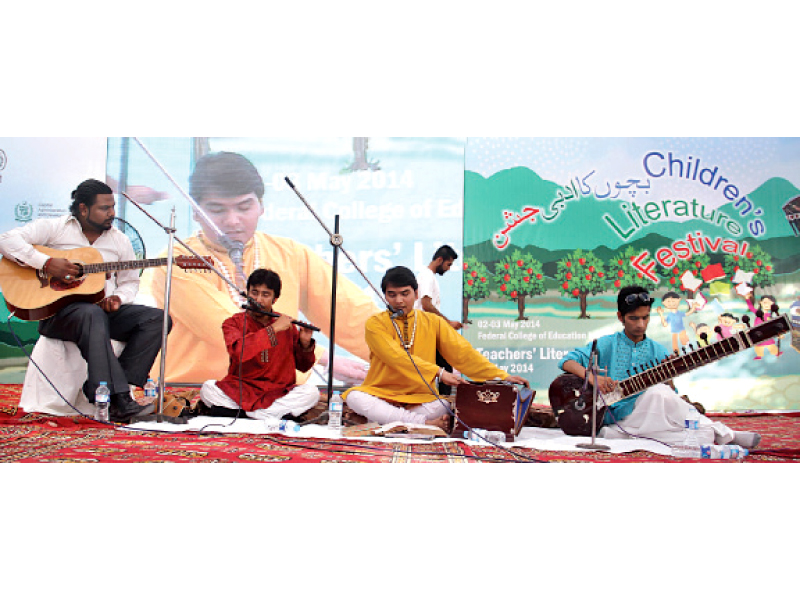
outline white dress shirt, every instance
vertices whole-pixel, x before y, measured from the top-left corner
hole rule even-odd
[[[137,260],[132,245],[127,236],[114,227],[103,232],[93,244],[87,239],[78,220],[71,215],[51,219],[40,219],[0,235],[0,252],[5,257],[37,269],[42,269],[49,256],[35,249],[33,245],[45,246],[57,250],[67,250],[76,248],[91,247],[99,251],[105,262],[120,262]],[[117,295],[123,304],[131,304],[139,290],[139,270],[125,270],[114,273],[106,280],[105,291],[106,296]]]

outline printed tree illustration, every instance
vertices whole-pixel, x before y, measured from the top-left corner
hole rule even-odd
[[[367,170],[380,170],[379,160],[374,161],[370,161],[367,156],[367,152],[369,145],[369,137],[353,137],[353,151],[354,157],[352,162],[349,166],[342,170],[342,173],[348,173]]]
[[[510,256],[506,256],[496,264],[494,280],[497,285],[498,293],[511,301],[517,301],[518,315],[517,320],[528,320],[524,315],[525,307],[525,298],[543,294],[545,290],[545,285],[541,263],[529,254],[524,254],[519,250],[515,250]]]
[[[734,255],[726,255],[724,266],[726,272],[733,278],[736,271],[740,269],[749,273],[753,273],[753,278],[749,285],[753,288],[763,288],[774,285],[775,281],[773,259],[771,255],[763,250],[760,246],[756,245],[744,256]]]
[[[681,259],[673,266],[669,268],[661,267],[662,284],[666,286],[668,290],[679,293],[685,292],[688,299],[693,299],[696,292],[683,286],[681,278],[686,271],[690,271],[693,276],[702,280],[702,271],[710,265],[710,261],[709,256],[705,255],[696,255],[689,259]],[[701,290],[698,287],[697,291]]]
[[[623,251],[612,257],[606,265],[606,278],[613,287],[612,291],[616,294],[619,290],[625,287],[634,285],[643,287],[649,291],[653,291],[657,287],[658,283],[653,281],[645,276],[633,266],[632,261],[644,251],[630,246]]]
[[[472,323],[468,318],[468,305],[470,300],[475,301],[485,298],[489,296],[489,280],[492,276],[487,267],[474,256],[471,256],[466,258],[463,264],[463,315],[464,323]]]
[[[592,318],[587,313],[587,298],[589,294],[595,295],[605,290],[608,286],[608,278],[605,273],[603,261],[591,252],[584,252],[579,249],[557,262],[556,279],[560,285],[562,295],[579,299],[581,312],[579,318],[584,319]]]

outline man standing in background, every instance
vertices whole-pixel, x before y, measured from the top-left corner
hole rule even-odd
[[[451,267],[458,256],[454,249],[448,245],[443,245],[435,251],[431,263],[417,275],[418,289],[418,297],[413,308],[438,315],[445,319],[449,325],[458,331],[463,327],[463,323],[447,319],[440,311],[441,303],[439,283],[435,280],[435,275],[443,276]],[[437,350],[436,359],[436,364],[452,374],[453,369]],[[449,396],[451,392],[451,387],[439,381],[439,395]]]

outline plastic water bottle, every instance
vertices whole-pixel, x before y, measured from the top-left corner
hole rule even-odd
[[[464,432],[464,437],[472,441],[481,442],[487,441],[491,444],[498,444],[506,441],[506,436],[503,432],[497,431],[491,431],[484,429],[475,428]]]
[[[299,432],[301,428],[296,422],[286,419],[276,419],[272,420],[265,420],[265,426],[268,432],[272,433],[295,434]]]
[[[155,402],[157,395],[157,384],[149,377],[143,389],[145,398],[148,403]]]
[[[95,396],[95,413],[94,418],[99,421],[109,422],[110,391],[107,386],[107,382],[101,381],[96,389]]]
[[[742,460],[749,455],[749,451],[739,445],[703,445],[701,448],[701,457],[705,459],[736,460]]]
[[[337,393],[331,397],[328,410],[329,414],[328,428],[339,432],[342,428],[343,400]]]
[[[685,418],[685,429],[684,438],[682,442],[673,446],[672,455],[678,458],[701,458],[701,448],[697,436],[699,417],[699,413],[693,405]]]

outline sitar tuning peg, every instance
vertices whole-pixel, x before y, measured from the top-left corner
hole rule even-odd
[[[778,315],[779,311],[779,307],[778,305],[774,303],[771,307],[771,314],[774,315]]]
[[[764,316],[764,313],[762,309],[760,307],[755,313],[757,317],[758,318],[763,320]]]
[[[742,317],[742,321],[749,329],[750,325],[750,317],[747,315],[743,315]]]
[[[706,332],[702,332],[701,334],[700,332],[700,337],[707,345],[708,341],[708,335]]]
[[[717,334],[722,335],[722,330],[721,326],[718,325],[714,327],[714,330]]]

